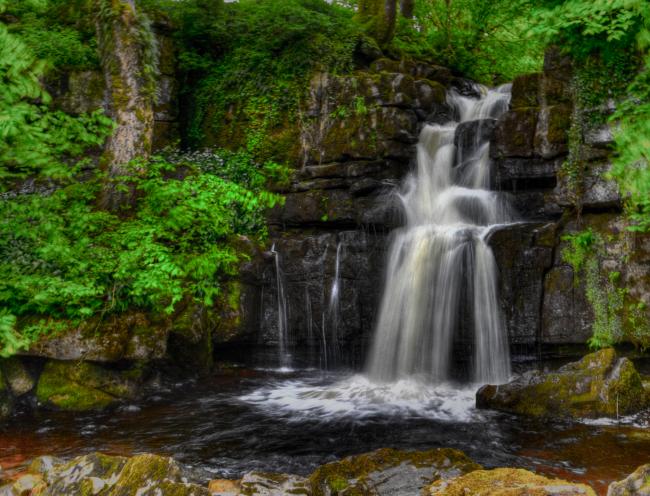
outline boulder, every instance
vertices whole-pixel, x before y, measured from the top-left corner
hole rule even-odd
[[[16,397],[22,396],[33,389],[35,382],[33,378],[20,359],[16,357],[9,357],[11,358],[0,359],[0,370],[4,376],[7,385],[12,395]]]
[[[173,459],[149,454],[138,455],[131,458],[94,453],[76,458],[67,463],[56,465],[48,469],[44,476],[47,486],[38,493],[44,496],[59,496],[64,494],[70,496],[100,495],[105,496],[210,496],[210,492],[207,488],[186,482],[182,469]]]
[[[596,496],[595,491],[588,486],[557,479],[550,479],[522,469],[499,468],[492,470],[478,470],[449,481],[441,480],[435,482],[429,487],[426,494],[438,496],[491,496],[495,495],[506,496]]]
[[[607,496],[650,496],[650,464],[642,465],[634,472],[622,481],[611,483],[608,489]]]
[[[36,390],[36,397],[41,404],[61,410],[82,411],[103,409],[122,400],[134,397],[137,384],[133,377],[138,375],[138,370],[125,372],[110,370],[89,362],[80,362],[58,361],[50,360],[46,365],[39,379]]]
[[[309,478],[314,496],[323,496],[332,494],[395,495],[410,495],[419,494],[422,489],[436,480],[448,480],[481,468],[463,453],[453,449],[437,449],[419,452],[401,451],[390,449],[381,449],[370,453],[346,458],[319,467]]]
[[[648,405],[648,398],[640,376],[629,359],[617,357],[616,352],[610,348],[586,355],[582,360],[565,365],[556,372],[548,373],[533,371],[528,372],[508,384],[498,386],[490,385],[483,386],[477,393],[477,407],[482,408],[489,408],[511,413],[539,417],[563,417],[588,418],[624,415],[636,413]]]
[[[241,489],[241,493],[235,493],[249,496],[274,496],[297,495],[312,495],[307,479],[296,475],[269,473],[253,472],[245,475],[240,482]]]

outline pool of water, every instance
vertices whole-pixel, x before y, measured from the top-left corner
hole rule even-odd
[[[619,421],[551,422],[534,421],[474,409],[475,388],[449,385],[433,387],[415,379],[388,385],[377,385],[352,372],[324,372],[316,370],[269,370],[234,368],[199,381],[175,384],[160,390],[140,402],[124,405],[111,412],[82,414],[55,412],[27,413],[13,419],[0,428],[0,465],[6,470],[17,470],[34,457],[45,454],[69,457],[97,450],[114,454],[130,454],[148,452],[170,455],[192,468],[200,479],[227,477],[231,479],[253,469],[307,474],[318,465],[345,456],[384,447],[411,449],[450,447],[460,449],[486,467],[518,466],[576,481],[586,481],[602,493],[611,481],[623,478],[641,464],[650,462],[650,415],[644,414]]]

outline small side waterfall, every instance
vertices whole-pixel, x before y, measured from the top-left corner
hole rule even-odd
[[[274,257],[275,264],[276,286],[277,308],[278,353],[278,359],[280,367],[289,367],[291,364],[291,357],[288,351],[288,322],[287,305],[284,280],[284,275],[281,268],[280,254],[275,250],[275,243],[270,250]]]
[[[339,340],[338,331],[340,315],[340,287],[341,283],[340,268],[343,245],[342,241],[338,241],[336,249],[335,268],[335,272],[330,289],[329,300],[326,317],[323,320],[323,325],[327,324],[327,328],[329,336],[329,346],[325,346],[326,360],[326,368],[337,363],[339,359]],[[322,331],[325,333],[325,329]]]
[[[484,88],[481,99],[464,97],[453,93],[448,94],[448,103],[453,106],[461,123],[476,121],[471,143],[459,155],[454,141],[459,122],[453,122],[443,125],[428,125],[422,130],[417,148],[417,170],[406,178],[400,198],[406,217],[406,225],[395,233],[390,250],[383,296],[368,364],[368,374],[375,380],[392,381],[418,375],[435,382],[443,382],[450,378],[453,339],[463,317],[472,322],[474,335],[472,379],[476,382],[504,382],[510,374],[509,352],[506,331],[500,311],[497,290],[497,269],[493,254],[486,240],[492,226],[515,221],[515,215],[507,202],[499,193],[489,190],[490,175],[489,144],[481,128],[487,120],[496,118],[507,109],[510,97],[509,85],[492,90]]]

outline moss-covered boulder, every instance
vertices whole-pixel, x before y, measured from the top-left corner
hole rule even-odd
[[[35,384],[34,379],[20,359],[16,357],[10,357],[12,358],[0,359],[0,371],[4,376],[7,385],[12,395],[18,397],[23,395],[32,390]]]
[[[44,469],[39,466],[30,466],[30,472],[41,475],[47,486],[40,488],[37,494],[45,496],[88,496],[92,495],[111,496],[208,496],[212,493],[206,488],[185,482],[186,478],[181,468],[173,459],[149,454],[138,455],[131,458],[94,453],[76,458],[66,463],[60,463],[53,466],[48,463]]]
[[[607,496],[650,496],[650,464],[647,464],[640,467],[628,477],[621,481],[615,482],[609,485]]]
[[[381,449],[370,453],[351,457],[319,467],[309,478],[314,496],[337,495],[358,495],[419,494],[422,489],[436,480],[447,480],[481,468],[463,453],[453,449],[437,449],[426,451],[401,451],[393,449]]]
[[[610,348],[587,355],[580,361],[568,364],[553,373],[529,372],[510,383],[498,386],[488,385],[481,388],[477,393],[477,407],[482,408],[489,408],[517,414],[542,417],[573,417],[577,418],[624,415],[636,413],[648,405],[648,397],[643,385],[642,380],[631,361],[617,356],[615,350]]]
[[[550,479],[522,469],[501,468],[493,470],[478,470],[449,481],[441,480],[434,482],[428,489],[427,494],[438,496],[576,496],[596,496],[594,490],[588,486],[557,479]]]
[[[252,472],[245,475],[240,482],[240,492],[235,494],[249,496],[273,496],[296,495],[311,496],[311,491],[308,480],[303,477],[289,474]],[[227,494],[225,491],[217,494]]]
[[[46,365],[39,379],[36,390],[36,397],[41,404],[63,410],[82,411],[102,409],[122,400],[134,397],[136,392],[137,384],[133,377],[138,373],[130,371],[125,372],[110,370],[89,362],[80,362],[58,361],[50,360]]]

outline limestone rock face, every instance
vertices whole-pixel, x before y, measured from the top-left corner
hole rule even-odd
[[[621,481],[611,483],[608,489],[607,496],[646,496],[650,495],[650,464],[647,464],[640,467],[628,477]]]
[[[323,496],[333,494],[394,495],[408,495],[419,494],[422,489],[435,480],[448,480],[481,468],[460,451],[449,449],[439,449],[421,452],[407,452],[390,449],[381,449],[367,454],[349,457],[342,460],[321,466],[309,478],[314,496]]]
[[[588,355],[578,362],[574,362],[564,366],[554,373],[529,372],[510,383],[498,386],[488,385],[481,388],[477,393],[477,407],[482,408],[489,408],[512,413],[540,417],[572,417],[577,418],[624,415],[638,412],[648,404],[648,398],[640,376],[631,361],[626,358],[619,358],[613,349],[606,349]]]
[[[486,496],[496,495],[507,496],[596,496],[595,492],[588,486],[557,479],[550,479],[522,469],[499,468],[492,470],[478,470],[449,481],[437,481],[429,487],[427,494],[438,496]]]
[[[46,365],[39,379],[36,391],[36,397],[40,403],[62,410],[81,411],[103,409],[121,400],[134,397],[136,390],[136,381],[131,378],[129,373],[113,371],[88,362],[68,362],[51,360]]]

